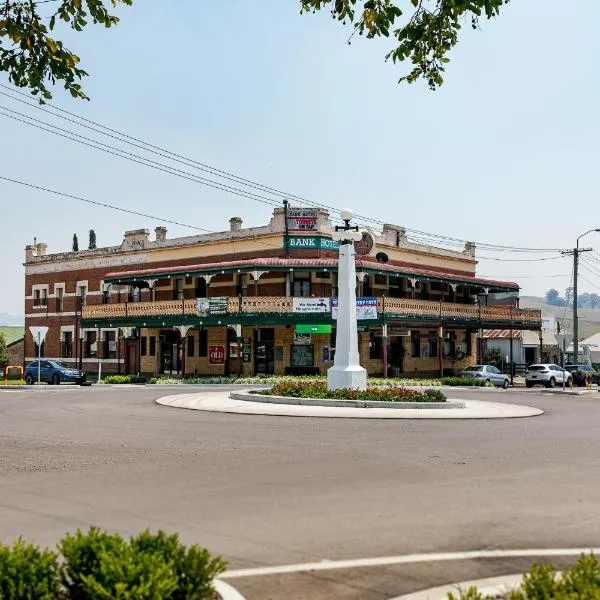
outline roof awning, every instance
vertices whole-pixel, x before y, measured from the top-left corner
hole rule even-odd
[[[314,258],[310,259],[288,258],[258,258],[216,263],[195,264],[169,267],[163,267],[108,273],[103,280],[108,284],[133,284],[158,279],[224,274],[239,272],[251,273],[255,271],[289,271],[300,270],[337,272],[338,260],[333,258]],[[407,277],[413,277],[422,281],[431,281],[464,284],[485,288],[490,293],[501,291],[517,292],[519,288],[518,284],[511,282],[505,282],[427,269],[417,269],[409,266],[385,264],[361,258],[356,260],[356,272],[387,274],[395,274]]]

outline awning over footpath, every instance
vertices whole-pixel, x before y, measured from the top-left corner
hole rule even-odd
[[[296,258],[258,258],[245,260],[166,267],[107,273],[104,283],[121,284],[143,283],[149,279],[161,279],[176,276],[184,277],[223,274],[235,272],[307,270],[321,270],[337,272],[338,259],[328,258],[300,259]],[[372,260],[356,259],[356,272],[379,274],[395,274],[408,277],[413,277],[426,281],[466,284],[476,287],[487,288],[489,293],[503,291],[518,292],[519,288],[518,284],[470,276],[404,266],[379,263]]]

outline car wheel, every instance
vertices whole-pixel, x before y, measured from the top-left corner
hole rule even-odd
[[[25,381],[27,385],[33,385],[34,383],[34,379],[31,373],[28,373],[25,378]]]
[[[533,383],[531,382],[527,382],[525,383],[526,387],[527,388],[531,388],[533,387]]]
[[[509,386],[509,381],[506,379],[505,379],[502,385],[502,388],[506,390]]]
[[[547,387],[552,388],[554,388],[556,385],[556,381],[554,377],[551,377],[549,381],[548,382]]]
[[[54,374],[51,379],[51,384],[54,385],[60,385],[61,379],[60,381],[60,377],[58,374]]]

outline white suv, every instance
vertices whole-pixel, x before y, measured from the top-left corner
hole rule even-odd
[[[559,365],[553,364],[535,364],[529,366],[525,376],[526,387],[530,388],[534,385],[539,384],[552,388],[559,384],[565,383],[565,385],[570,386],[572,382],[572,377],[570,373]]]

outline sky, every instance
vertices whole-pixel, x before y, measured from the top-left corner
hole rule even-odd
[[[98,26],[64,36],[91,75],[82,82],[92,101],[73,100],[56,88],[55,105],[200,162],[313,201],[353,211],[413,229],[471,241],[531,248],[573,248],[578,235],[600,225],[598,212],[600,75],[597,66],[600,42],[595,30],[600,11],[597,0],[577,0],[576,7],[559,0],[515,0],[504,7],[501,16],[474,31],[465,23],[441,89],[432,93],[425,84],[397,84],[408,66],[387,64],[383,58],[392,41],[357,38],[348,46],[349,29],[331,19],[328,11],[301,16],[296,0],[135,1],[133,7],[120,9],[121,23],[110,31]],[[230,216],[241,216],[246,227],[267,223],[273,207],[148,168],[41,131],[0,115],[0,175],[78,196],[217,231],[227,230]],[[99,246],[120,244],[124,230],[155,227],[159,222],[82,203],[0,180],[0,246],[3,270],[0,299],[0,313],[23,314],[24,247],[35,238],[48,244],[48,253],[70,250],[73,232],[85,247],[89,228],[95,229]],[[562,290],[571,284],[572,260],[557,253],[479,251],[478,274],[518,282],[524,295],[542,295],[550,286]],[[600,292],[600,253],[592,252],[582,262],[580,291]],[[0,105],[47,120],[41,112],[0,95]],[[583,245],[600,249],[600,234],[589,234]],[[191,231],[169,224],[169,238]]]

